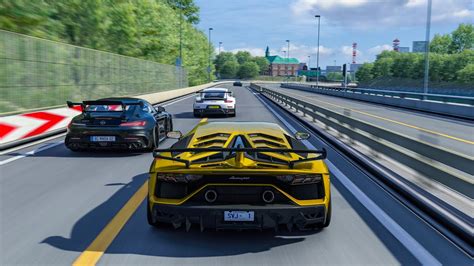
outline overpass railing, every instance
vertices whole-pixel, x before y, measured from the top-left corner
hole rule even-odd
[[[427,94],[406,92],[368,89],[319,86],[306,84],[294,83],[282,83],[280,87],[301,90],[322,94],[359,100],[406,108],[463,118],[474,119],[474,97],[457,96],[434,94]]]

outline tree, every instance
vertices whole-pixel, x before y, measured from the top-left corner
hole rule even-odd
[[[249,61],[240,65],[240,67],[238,73],[239,78],[252,78],[256,77],[259,73],[260,70],[258,66],[255,62],[251,61]]]
[[[214,63],[216,67],[216,70],[219,74],[221,71],[221,69],[225,62],[232,61],[236,62],[238,64],[237,60],[235,56],[232,52],[221,52],[221,53],[217,55],[214,61]]]
[[[241,65],[252,60],[252,58],[251,54],[247,51],[238,51],[235,55],[236,58],[239,64]]]
[[[373,71],[374,77],[387,77],[392,76],[392,68],[394,61],[394,59],[389,57],[384,57],[386,58],[383,58],[376,60],[374,64]]]
[[[264,57],[254,57],[254,61],[259,67],[260,72],[262,72],[268,70],[269,66],[269,61]]]
[[[465,66],[465,67],[457,72],[458,77],[459,81],[466,83],[471,83],[471,85],[474,81],[474,63],[471,63]]]
[[[451,46],[453,41],[450,35],[448,34],[443,35],[437,34],[435,34],[435,35],[430,43],[430,52],[437,53],[446,54],[451,52]]]
[[[361,82],[367,82],[373,79],[372,68],[373,70],[373,63],[364,63],[358,70],[356,73],[356,79]]]
[[[192,24],[198,24],[200,20],[199,17],[199,7],[195,4],[193,0],[166,0],[167,4],[177,12],[175,13],[182,14],[186,21]]]
[[[226,79],[230,78],[234,78],[236,77],[239,70],[239,65],[237,61],[235,60],[233,61],[228,61],[223,64],[219,73],[220,77],[221,78]]]
[[[472,49],[474,48],[474,26],[471,24],[460,24],[458,28],[452,33],[452,39],[451,50],[453,53],[457,53],[461,52],[465,50]]]

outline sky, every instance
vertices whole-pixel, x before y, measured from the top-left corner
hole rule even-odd
[[[217,51],[220,42],[222,42],[221,51],[236,51],[245,50],[256,56],[263,56],[266,46],[270,47],[271,54],[283,56],[287,48],[286,40],[290,40],[290,57],[295,57],[302,62],[310,63],[311,68],[316,66],[317,37],[318,20],[314,17],[317,13],[321,16],[320,33],[320,66],[324,69],[326,65],[348,63],[352,62],[352,43],[357,42],[357,63],[371,62],[375,60],[375,56],[383,50],[392,49],[392,41],[397,37],[402,47],[412,47],[412,41],[424,40],[426,32],[427,0],[194,0],[200,8],[200,22],[197,26],[207,34],[209,26],[213,28],[211,40]],[[461,23],[474,23],[474,0],[433,0],[432,13],[431,38],[435,33],[443,34],[452,32]]]

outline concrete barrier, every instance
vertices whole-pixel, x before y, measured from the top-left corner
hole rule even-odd
[[[80,109],[75,109],[64,107],[53,108],[0,117],[0,150],[4,150],[21,144],[39,139],[64,132],[67,126],[73,117],[81,113]],[[222,84],[229,83],[229,81],[217,82],[179,89],[172,90],[148,94],[132,96],[143,99],[153,104],[157,104],[166,101],[188,94],[194,93],[205,88],[215,86]]]

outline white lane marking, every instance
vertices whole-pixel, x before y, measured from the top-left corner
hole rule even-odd
[[[401,244],[405,246],[408,251],[424,265],[443,265],[434,257],[418,242],[374,202],[361,190],[329,160],[326,160],[330,170],[334,175],[359,202],[384,226]],[[294,133],[297,131],[290,123],[281,116],[271,107],[261,99],[261,96],[254,93],[259,100],[290,130]],[[308,140],[303,141],[308,148],[313,149],[317,149]]]
[[[165,107],[173,104],[184,100],[195,96],[194,94],[187,96],[171,102],[163,105],[161,106]]]
[[[64,143],[64,141],[60,141],[60,142],[50,144],[32,151],[19,155],[16,156],[2,161],[0,161],[0,166],[4,165],[17,160],[20,159],[33,155],[37,153],[54,147]],[[164,107],[184,100],[192,97],[196,95],[192,94],[183,98],[170,102],[164,105],[161,105]],[[50,138],[34,143],[37,144],[48,141],[49,139]],[[24,148],[26,148],[22,146],[14,149],[16,150]],[[11,150],[8,152],[12,152],[15,150]],[[54,136],[54,138],[55,138],[59,136]]]
[[[29,142],[0,152],[0,155],[5,155],[13,152],[19,150],[23,149],[49,141],[55,139],[62,137],[66,135],[66,133],[59,133],[61,134],[51,136],[51,137],[46,138],[34,141]]]
[[[0,162],[0,166],[4,165],[17,160],[20,159],[33,155],[37,153],[54,147],[60,145],[64,143],[64,141],[59,141],[61,142],[52,143],[48,145],[41,147],[35,150],[30,151],[24,154],[18,155],[8,159],[1,161]]]

